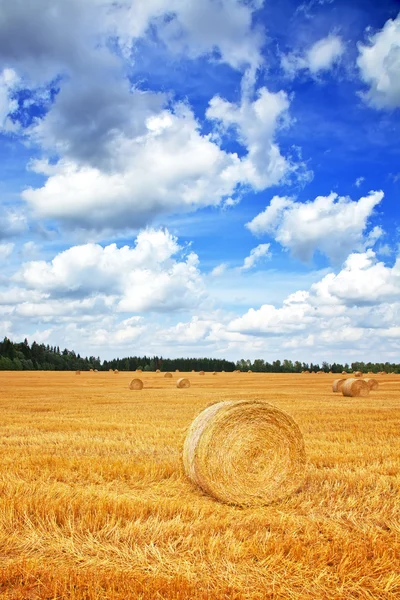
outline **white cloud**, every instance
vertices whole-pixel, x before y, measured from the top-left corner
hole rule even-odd
[[[78,299],[105,296],[116,312],[169,311],[196,306],[204,299],[203,284],[198,268],[198,257],[191,252],[180,261],[173,258],[182,251],[176,240],[168,231],[158,230],[145,230],[138,235],[135,247],[125,246],[119,249],[114,243],[104,247],[92,243],[73,247],[57,255],[51,262],[35,261],[24,263],[14,280],[23,284],[29,288],[52,296],[54,309],[64,311],[63,304],[65,299]],[[23,310],[27,311],[36,310],[48,311],[48,302],[47,306],[37,307],[25,304]]]
[[[291,165],[282,155],[273,137],[284,116],[290,104],[284,91],[274,94],[262,87],[253,103],[244,97],[240,105],[235,105],[217,97],[213,98],[207,111],[207,118],[217,121],[222,129],[233,128],[247,152],[240,159],[235,152],[229,153],[220,148],[215,137],[200,134],[200,126],[189,107],[183,104],[151,114],[146,118],[144,131],[139,135],[132,133],[132,137],[119,136],[109,143],[109,151],[113,164],[112,170],[78,163],[72,160],[62,159],[55,166],[42,161],[31,162],[32,169],[49,177],[42,188],[24,190],[23,197],[40,217],[58,219],[68,226],[95,229],[140,227],[152,220],[157,214],[191,211],[201,207],[217,205],[226,200],[226,204],[232,204],[232,196],[240,185],[249,185],[259,190],[277,183],[290,171],[296,171],[300,165]]]
[[[307,53],[306,58],[309,70],[314,74],[321,72],[319,71],[329,70],[340,58],[344,52],[344,46],[343,42],[339,36],[331,35],[326,38],[319,40],[311,47]]]
[[[154,0],[144,3],[140,0],[118,2],[113,15],[120,38],[120,44],[128,53],[135,44],[135,38],[142,37],[150,24],[156,29],[158,35],[170,52],[192,58],[209,55],[215,60],[224,62],[236,69],[242,69],[249,65],[254,69],[260,66],[262,60],[261,49],[264,42],[264,36],[261,28],[253,26],[253,13],[263,4],[262,0],[253,0],[245,3],[238,0],[203,0],[199,2],[192,2],[185,0]]]
[[[261,244],[251,250],[250,255],[244,259],[244,263],[241,269],[246,270],[253,268],[257,263],[259,263],[262,258],[270,258],[271,254],[269,250],[271,244]]]
[[[334,263],[344,259],[351,251],[364,249],[367,244],[373,244],[382,232],[381,228],[375,228],[369,237],[365,238],[364,234],[371,216],[376,205],[380,203],[384,195],[382,191],[370,193],[357,201],[353,201],[348,197],[340,197],[333,192],[328,196],[318,196],[315,200],[304,203],[295,202],[292,198],[275,196],[265,210],[246,225],[252,233],[256,235],[268,234],[294,255],[304,261],[309,261],[317,250],[329,257]]]
[[[355,182],[356,187],[360,187],[365,180],[365,177],[361,176],[357,178]]]
[[[339,36],[331,34],[325,38],[319,40],[315,43],[303,54],[298,54],[294,53],[281,56],[281,66],[288,76],[294,77],[298,71],[308,71],[311,75],[316,76],[322,72],[330,70],[341,58],[345,50],[345,46],[342,39]]]
[[[389,19],[381,30],[375,34],[370,36],[367,45],[358,44],[359,54],[357,61],[361,78],[370,88],[363,96],[369,104],[379,109],[388,108],[395,108],[400,106],[400,13],[396,19]]]
[[[206,113],[207,118],[217,122],[222,132],[233,131],[246,149],[248,153],[235,168],[241,182],[249,184],[256,189],[260,190],[277,183],[287,174],[291,167],[287,160],[281,154],[279,148],[274,140],[276,131],[280,125],[284,124],[289,106],[289,101],[285,92],[271,93],[264,87],[258,90],[256,99],[252,102],[249,98],[245,89],[240,104],[234,104],[216,96],[211,101]]]
[[[14,244],[12,243],[2,243],[4,244],[0,244],[0,260],[4,261],[5,260],[11,255],[14,249]]]
[[[211,271],[210,275],[213,277],[218,277],[222,275],[226,270],[227,269],[227,265],[226,263],[222,263],[218,265]]]
[[[18,208],[0,207],[0,240],[14,237],[19,235],[25,231],[28,228],[26,215]]]
[[[18,102],[13,96],[13,92],[18,88],[19,82],[19,78],[13,69],[5,68],[0,74],[0,131],[11,131],[15,130],[15,126],[10,117],[18,108]]]

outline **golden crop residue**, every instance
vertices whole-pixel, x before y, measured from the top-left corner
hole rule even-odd
[[[183,600],[276,600],[362,599],[394,600],[400,597],[399,555],[400,551],[400,474],[400,376],[379,377],[379,388],[367,397],[350,398],[331,391],[335,375],[244,374],[218,373],[218,377],[178,372],[166,379],[155,373],[141,373],[144,385],[139,394],[129,389],[134,373],[82,372],[78,378],[74,372],[0,372],[0,597],[9,599],[136,600],[164,599]],[[186,429],[198,413],[213,402],[233,399],[264,399],[293,417],[304,435],[307,457],[306,477],[299,491],[287,498],[266,507],[240,508],[223,504],[204,494],[186,478],[180,458]],[[178,376],[190,378],[191,388],[177,389]]]

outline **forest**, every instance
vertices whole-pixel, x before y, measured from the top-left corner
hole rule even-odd
[[[26,338],[23,342],[13,342],[6,337],[0,343],[0,370],[50,370],[63,371],[96,369],[106,371],[110,369],[124,371],[133,371],[140,369],[147,371],[154,371],[158,368],[162,371],[170,371],[177,370],[186,372],[195,370],[232,372],[237,369],[245,371],[276,373],[300,373],[305,370],[337,373],[354,371],[371,372],[375,373],[382,371],[400,373],[400,364],[390,363],[377,363],[358,361],[350,364],[335,362],[331,364],[325,361],[317,363],[287,360],[275,360],[271,363],[260,358],[252,361],[248,359],[241,359],[235,362],[219,358],[167,358],[160,356],[133,356],[102,361],[98,356],[83,357],[71,350],[66,349],[60,350],[60,346],[54,346],[39,344],[33,341],[31,346]]]

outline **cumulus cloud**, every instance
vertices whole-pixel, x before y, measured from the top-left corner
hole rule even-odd
[[[79,165],[76,161],[63,159],[54,166],[39,160],[32,164],[32,169],[49,176],[42,188],[24,190],[23,197],[40,217],[60,219],[67,225],[94,229],[140,227],[152,220],[156,214],[187,211],[228,201],[241,185],[249,185],[258,190],[277,183],[292,169],[296,170],[297,166],[288,164],[274,140],[275,132],[289,105],[287,97],[283,92],[273,94],[263,87],[254,102],[244,99],[240,105],[235,105],[218,97],[212,98],[206,117],[218,122],[221,129],[235,129],[247,153],[240,157],[235,153],[222,150],[214,137],[201,134],[199,123],[187,105],[178,104],[172,109],[165,109],[146,117],[144,134],[131,137],[121,136],[109,145],[114,167],[110,172],[95,166]]]
[[[400,107],[400,13],[396,19],[389,19],[381,30],[375,34],[370,36],[366,45],[360,43],[358,47],[359,51],[357,62],[360,72],[361,79],[369,86],[369,90],[363,94],[364,99],[371,105],[379,109]]]
[[[317,250],[324,254],[336,263],[344,259],[351,251],[363,249],[366,245],[374,243],[382,232],[381,228],[375,228],[368,238],[364,236],[369,220],[373,213],[374,208],[380,203],[384,195],[382,191],[374,191],[354,202],[348,197],[340,197],[333,192],[328,196],[319,196],[313,201],[303,203],[295,202],[292,198],[275,196],[271,201],[268,207],[247,224],[248,229],[255,235],[267,234],[271,236],[296,257],[304,261],[309,261]]]
[[[234,131],[240,141],[247,150],[247,154],[235,168],[243,183],[247,183],[259,190],[275,184],[283,178],[290,168],[288,161],[282,155],[274,139],[276,131],[285,118],[289,105],[289,101],[285,92],[271,93],[265,87],[258,89],[256,99],[252,102],[245,91],[240,104],[234,104],[216,96],[211,101],[206,113],[207,118],[217,122],[222,132]]]
[[[119,249],[114,243],[104,247],[91,243],[70,248],[59,254],[50,262],[42,261],[25,262],[13,279],[29,288],[49,295],[52,300],[71,298],[76,299],[105,296],[117,312],[171,311],[198,305],[204,296],[202,279],[198,269],[198,257],[191,252],[180,261],[174,257],[183,251],[177,241],[167,230],[145,230],[138,235],[134,247],[125,246]],[[25,305],[25,310],[32,307]]]
[[[276,340],[275,348],[297,350],[305,347],[332,352],[342,345],[344,352],[354,353],[361,347],[373,351],[382,340],[395,340],[400,324],[400,257],[391,268],[379,261],[372,249],[362,253],[354,253],[350,255],[338,273],[330,273],[311,286],[309,290],[299,291],[288,296],[281,306],[263,305],[258,309],[251,308],[241,316],[230,320],[226,327],[228,331],[261,339]]]
[[[281,56],[281,65],[287,75],[294,77],[298,71],[307,71],[313,76],[317,76],[322,72],[330,70],[341,58],[345,50],[345,46],[343,40],[338,36],[332,34],[314,43],[304,54],[298,54],[294,53]]]
[[[244,259],[244,263],[240,270],[247,270],[252,268],[264,258],[270,258],[271,254],[269,250],[271,244],[261,244],[254,248],[250,251],[250,255]]]
[[[193,58],[209,54],[214,60],[224,62],[236,69],[242,69],[248,66],[255,69],[262,63],[261,49],[264,42],[263,30],[253,25],[253,13],[264,4],[262,0],[252,0],[245,3],[238,0],[202,0],[202,2],[192,2],[185,0],[154,0],[144,3],[140,1],[123,0],[114,11],[114,18],[121,46],[125,51],[130,51],[135,43],[135,39],[144,35],[150,23],[155,29],[159,37],[170,52]]]

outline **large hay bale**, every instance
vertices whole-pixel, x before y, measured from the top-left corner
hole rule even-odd
[[[204,376],[205,374],[205,372],[203,371],[199,371],[199,375],[200,375]]]
[[[342,379],[335,379],[332,385],[332,391],[335,392],[340,392],[344,383],[347,380],[342,378]]]
[[[183,460],[185,471],[189,478],[205,492],[223,502],[240,505],[263,505],[294,492],[302,482],[305,466],[305,451],[303,437],[297,425],[290,416],[269,404],[259,400],[223,401],[209,406],[198,415],[189,428],[183,449]]]
[[[379,387],[378,381],[375,379],[371,378],[367,378],[363,380],[368,384],[369,390],[377,390]]]
[[[176,385],[177,388],[188,388],[190,387],[190,383],[189,379],[185,378],[181,378],[177,380]]]
[[[172,374],[170,372],[166,372],[164,375],[165,378],[172,378]]]
[[[363,375],[361,371],[357,371],[353,373],[354,377],[358,377],[356,378],[362,377],[362,375]]]
[[[348,378],[342,386],[342,394],[345,396],[351,397],[368,396],[369,392],[369,387],[365,380],[353,378]]]
[[[139,390],[143,389],[143,382],[142,380],[138,378],[135,378],[130,382],[129,389],[134,390]]]

